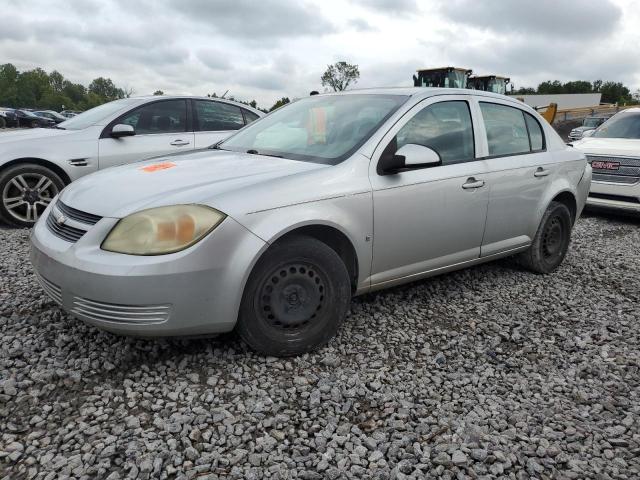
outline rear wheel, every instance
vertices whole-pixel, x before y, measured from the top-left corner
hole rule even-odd
[[[37,128],[39,126],[37,120],[36,122],[35,120],[31,122],[30,125],[31,128]]]
[[[64,187],[64,182],[56,173],[45,167],[35,164],[20,164],[0,172],[0,217],[10,225],[28,227],[33,226],[51,201]]]
[[[253,349],[266,355],[281,356],[297,355],[317,348],[328,342],[336,333],[346,315],[351,297],[351,290],[348,271],[339,255],[324,243],[311,237],[299,236],[277,243],[266,252],[256,265],[249,278],[243,296],[237,327],[240,337]]]
[[[567,206],[562,203],[556,202],[552,202],[546,210],[532,244],[529,249],[520,256],[521,263],[527,268],[534,272],[543,274],[550,273],[557,269],[564,259],[568,250],[572,226],[572,216]]]

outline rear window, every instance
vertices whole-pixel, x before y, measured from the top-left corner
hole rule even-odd
[[[545,144],[543,130],[538,121],[531,115],[517,108],[504,105],[485,102],[480,102],[480,106],[485,125],[489,150],[489,156],[502,156],[529,153],[543,150]]]

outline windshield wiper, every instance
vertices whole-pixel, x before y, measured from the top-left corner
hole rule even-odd
[[[221,148],[220,145],[223,141],[222,140],[214,144],[207,148],[210,148],[208,149],[225,150],[226,152],[226,149]]]
[[[280,155],[263,153],[261,153],[254,149],[250,149],[245,152],[249,154],[254,154],[258,155],[274,157],[279,158],[284,158]]]

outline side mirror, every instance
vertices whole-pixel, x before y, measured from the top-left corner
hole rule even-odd
[[[114,138],[120,138],[129,136],[133,136],[136,134],[133,126],[125,124],[117,124],[112,128],[110,136]]]
[[[394,155],[384,167],[384,174],[395,174],[404,171],[416,169],[426,168],[442,164],[439,154],[431,148],[415,144],[406,144],[396,151]]]

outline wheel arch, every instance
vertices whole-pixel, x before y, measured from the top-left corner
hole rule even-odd
[[[577,202],[576,197],[574,193],[568,190],[563,190],[555,195],[550,202],[556,202],[563,203],[569,209],[571,214],[572,224],[574,224],[577,218]]]
[[[71,179],[65,170],[55,163],[41,158],[33,157],[23,157],[8,161],[0,166],[0,172],[5,170],[11,167],[22,164],[36,164],[43,167],[50,169],[60,177],[65,185],[65,186],[71,183]]]
[[[347,234],[335,225],[327,223],[315,222],[291,226],[277,234],[268,241],[269,247],[294,236],[308,236],[316,239],[324,243],[337,253],[344,263],[349,273],[352,288],[352,292],[356,292],[360,271],[360,263],[355,246]],[[261,253],[260,257],[268,252],[268,248]]]

